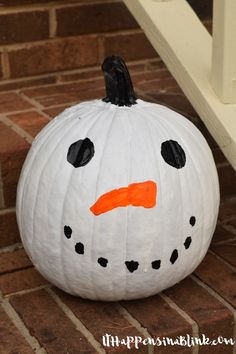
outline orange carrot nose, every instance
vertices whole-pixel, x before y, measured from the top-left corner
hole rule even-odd
[[[129,205],[136,206],[141,206],[145,208],[151,208],[156,205],[156,201],[157,187],[155,182],[151,181],[144,181],[146,182],[136,183],[131,184],[127,187],[124,187],[117,189],[111,191],[102,195],[95,203],[90,209],[94,215],[99,215],[106,212],[118,207],[124,207]]]

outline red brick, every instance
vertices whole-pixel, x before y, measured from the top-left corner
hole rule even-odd
[[[32,108],[32,105],[31,105],[17,94],[13,92],[9,93],[1,93],[0,96],[0,113],[4,113],[9,112]]]
[[[30,269],[20,270],[13,273],[8,273],[0,276],[0,289],[3,293],[4,295],[8,295],[16,292],[29,289],[38,287],[47,284],[47,281],[33,268],[28,268]]]
[[[82,82],[68,84],[64,84],[52,86],[44,87],[46,88],[41,87],[32,89],[28,89],[24,90],[25,95],[32,97],[45,107],[49,107],[54,105],[58,105],[70,103],[78,103],[79,101],[92,100],[90,99],[100,98],[104,97],[105,93],[104,84],[104,80],[100,78],[96,79]]]
[[[1,5],[4,6],[10,6],[21,5],[19,6],[26,4],[42,4],[47,3],[50,1],[48,0],[1,0]],[[74,3],[74,2],[78,3],[80,2],[84,3],[85,0],[70,0],[70,3]],[[51,2],[55,3],[55,6],[57,3],[61,4],[62,2],[62,0],[54,0]],[[97,1],[95,0],[86,0],[86,2],[92,2],[90,3]],[[111,1],[109,0],[102,0],[105,1]]]
[[[69,72],[60,76],[61,81],[66,81],[64,82],[73,81],[79,81],[81,80],[102,78],[103,81],[103,74],[102,70],[100,66],[96,66],[98,67],[91,68],[87,68],[81,69],[76,72],[74,71],[71,73]],[[152,62],[148,64],[146,61],[137,63],[133,62],[126,63],[133,80],[133,75],[142,73],[147,70],[147,65],[148,65],[152,68],[153,72],[158,69],[162,69],[163,65],[158,61],[159,65],[155,62],[153,62],[153,67],[152,66]]]
[[[49,354],[64,354],[69,353],[73,354],[86,353],[96,353],[96,351],[87,341],[87,340],[79,330],[77,330],[75,326],[54,301],[44,290],[33,292],[19,296],[15,296],[9,300],[18,313],[26,325],[26,326],[30,328],[34,335]]]
[[[222,262],[213,255],[211,254],[207,254],[200,266],[196,269],[195,273],[201,280],[212,288],[230,303],[234,306],[236,306],[235,283],[235,272],[229,267]]]
[[[33,266],[32,265],[32,264],[25,252],[24,249],[19,249],[12,252],[2,253],[0,255],[0,274],[2,274],[12,272],[21,269],[25,269]]]
[[[20,79],[20,81],[13,80],[10,82],[6,82],[2,81],[0,84],[0,91],[5,91],[14,90],[22,88],[37,86],[37,85],[52,84],[56,82],[56,76],[49,76],[47,77],[31,79],[28,79],[24,80]]]
[[[147,83],[147,91],[144,92],[149,95],[156,103],[162,104],[168,107],[185,115],[189,115],[193,117],[197,117],[198,116],[196,112],[188,100],[184,95],[175,94],[167,93],[161,93],[155,92],[158,90],[158,86],[156,90],[155,91],[155,86],[156,82],[154,83],[155,84],[150,86],[150,90],[148,90],[148,87],[149,83]],[[160,80],[160,84],[158,85],[162,85],[162,80]],[[161,86],[161,90],[163,86]],[[166,82],[169,83],[169,81]]]
[[[81,71],[82,69],[77,72],[73,72],[71,73],[69,72],[60,76],[61,81],[64,82],[73,81],[77,81],[89,79],[93,79],[98,77],[102,77],[103,75],[100,67],[98,68],[96,68],[88,70],[84,69],[85,70]]]
[[[15,152],[19,158],[20,152],[25,152],[29,146],[29,144],[21,137],[9,127],[4,124],[0,121],[0,157],[2,162],[11,155],[14,155]]]
[[[2,14],[0,17],[0,34],[1,32],[0,41],[1,45],[5,44],[23,42],[27,42],[39,40],[47,39],[49,35],[49,17],[48,12],[44,11],[34,11],[30,12],[22,12],[6,14]]]
[[[15,202],[16,186],[18,182],[20,171],[24,160],[28,150],[30,146],[25,140],[12,130],[12,129],[0,122],[0,156],[2,175],[3,191],[5,203],[5,207],[9,207],[14,206]]]
[[[217,225],[213,236],[212,243],[214,245],[220,243],[222,244],[222,242],[226,243],[230,243],[232,240],[236,238],[236,235],[235,235],[231,232],[227,230],[223,227],[221,225]]]
[[[44,112],[48,115],[53,118],[60,114],[62,112],[67,108],[70,106],[68,105],[62,105],[64,106],[52,107],[54,108],[45,109]]]
[[[139,89],[146,94],[148,94],[150,91],[151,90],[156,93],[161,93],[160,99],[164,98],[163,97],[162,93],[164,92],[166,94],[172,94],[172,89],[175,87],[177,87],[177,84],[175,80],[171,77],[166,77],[166,78],[154,80],[152,80],[145,82],[139,83],[135,86]],[[159,97],[155,97],[155,101],[156,99],[159,104]],[[158,75],[159,74],[155,75],[158,76]]]
[[[4,212],[6,213],[1,212],[0,215],[0,247],[4,247],[20,242],[20,237],[16,220],[16,216],[14,211]]]
[[[33,44],[29,47],[9,52],[9,60],[11,73],[11,77],[19,77],[45,73],[69,69],[77,68],[85,66],[94,65],[98,63],[98,43],[96,37],[86,36],[63,39],[57,39],[38,44]]]
[[[0,155],[2,174],[3,191],[5,203],[5,207],[11,207],[15,205],[16,189],[20,173],[21,168],[25,158],[30,146],[27,142],[10,128],[2,123],[0,121]]]
[[[227,166],[218,167],[218,172],[220,185],[220,189],[221,197],[225,198],[226,197],[231,196],[231,197],[235,196],[236,198],[236,171],[229,165],[225,165]]]
[[[16,200],[17,186],[20,174],[20,170],[18,170],[18,172],[13,174],[12,178],[16,179],[14,180],[16,181],[8,184],[7,181],[4,186],[3,193],[4,195],[5,207],[14,207],[16,203]],[[16,172],[15,170],[14,172]],[[23,161],[22,162],[23,164]]]
[[[179,94],[184,95],[184,93],[180,87],[178,86],[174,86],[176,87],[169,87],[168,89],[168,93],[173,94]]]
[[[119,2],[120,3],[104,3],[87,5],[75,6],[77,7],[62,8],[58,9],[56,13],[57,17],[57,36],[71,36],[81,34],[91,33],[108,32],[116,30],[122,30],[134,28],[138,27],[137,23],[123,3]]]
[[[168,79],[172,79],[174,80],[172,76],[169,71],[165,68],[164,69],[147,71],[144,72],[143,70],[138,72],[134,70],[131,76],[132,76],[132,81],[134,85],[135,86],[139,84],[147,83],[147,85],[150,81],[151,85],[153,81],[156,82],[157,80]],[[148,90],[150,91],[154,88],[155,90],[155,85],[153,85],[151,89]],[[176,80],[175,83],[176,85]]]
[[[164,292],[199,325],[199,335],[203,334],[211,339],[215,339],[219,336],[222,336],[226,338],[232,338],[234,334],[234,318],[232,313],[206,290],[191,279],[188,278]],[[199,353],[203,353],[208,354],[216,352],[216,348],[208,345],[207,349],[203,347],[199,347]],[[220,345],[217,348],[217,353],[232,353],[232,347]]]
[[[34,351],[29,345],[26,341],[24,337],[20,334],[18,330],[4,311],[4,310],[0,308],[0,350],[1,354],[31,354],[35,353]]]
[[[70,103],[70,105],[79,103],[80,101],[84,101],[94,99],[98,99],[104,97],[104,89],[101,89],[97,88],[99,89],[87,90],[83,91],[69,94],[60,94],[52,96],[38,98],[37,101],[42,105],[45,107],[48,107],[61,104]]]
[[[235,244],[225,245],[219,245],[213,246],[211,247],[212,251],[228,262],[232,265],[236,267],[236,244],[234,243]],[[236,240],[236,234],[235,236],[235,242]]]
[[[2,66],[2,56],[0,53],[0,79],[2,79],[3,75],[2,69],[3,71]]]
[[[127,33],[125,34],[119,34],[108,36],[104,38],[104,57],[111,55],[118,55],[124,58],[126,61],[131,60],[137,60],[149,58],[153,58],[158,57],[156,52],[146,37],[143,33]]]
[[[11,115],[8,117],[11,121],[17,125],[29,134],[34,137],[35,137],[39,132],[49,121],[46,117],[39,113],[35,111],[30,111],[32,112],[25,112]]]
[[[98,302],[86,300],[79,298],[71,296],[59,290],[56,290],[57,293],[63,301],[72,311],[75,315],[85,326],[102,345],[102,336],[107,333],[113,336],[117,336],[120,338],[125,338],[128,336],[142,336],[119,312],[116,306],[116,303],[108,302]],[[127,346],[120,346],[119,348],[111,347],[107,347],[106,350],[107,353],[113,353],[117,352],[122,353],[127,353]],[[139,353],[148,353],[148,348],[143,346],[139,348]],[[136,353],[138,349],[133,348],[129,349],[129,353]]]
[[[63,107],[67,103],[68,103],[70,107],[72,105],[75,103],[79,103],[78,95],[74,94],[70,94],[64,93],[66,94],[57,94],[50,96],[46,96],[38,98],[37,100],[42,106],[47,107],[62,105],[63,103]]]
[[[163,98],[162,94],[160,97],[155,97],[158,93],[162,93],[171,94],[173,87],[177,87],[178,85],[174,78],[170,74],[167,70],[161,70],[159,71],[154,71],[143,73],[135,73],[132,75],[132,79],[134,86],[136,90],[141,91],[145,94],[151,97],[151,101],[156,100],[159,102]],[[170,99],[170,97],[173,99],[175,95],[164,97],[164,101]]]
[[[169,337],[175,339],[181,335],[192,334],[192,329],[190,324],[186,322],[182,316],[181,316],[172,308],[158,295],[145,299],[132,301],[122,302],[122,306],[124,306],[128,311],[143,327],[147,329],[150,334],[153,338],[162,337]],[[171,347],[171,352],[169,347],[159,346],[155,348],[155,353],[161,354],[166,353],[170,354],[170,353],[178,351],[183,352],[183,348]],[[191,353],[191,349],[189,352]]]
[[[37,99],[46,98],[49,96],[54,96],[58,94],[62,94],[75,95],[78,93],[82,93],[85,91],[92,91],[99,88],[104,87],[104,80],[101,78],[97,78],[95,79],[82,82],[64,83],[65,84],[52,85],[45,87],[38,87],[24,90],[23,93],[29,97],[32,97],[37,100]]]
[[[147,70],[154,71],[158,71],[163,69],[167,70],[167,68],[165,64],[160,57],[155,60],[148,61],[147,60],[146,65]]]
[[[235,217],[236,213],[236,198],[232,198],[224,201],[220,204],[219,214],[219,218],[222,222],[226,222],[234,217]]]

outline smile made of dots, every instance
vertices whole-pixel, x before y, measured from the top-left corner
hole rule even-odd
[[[132,273],[138,269],[139,263],[136,261],[133,260],[129,261],[125,261],[125,264],[128,270]],[[80,242],[79,242],[75,244],[75,252],[78,254],[83,255],[84,253],[84,244]],[[178,257],[178,250],[174,249],[169,260],[171,264],[173,264],[177,261]],[[108,264],[108,259],[101,257],[100,256],[97,260],[98,263],[101,267],[106,268]],[[65,225],[64,228],[64,234],[68,240],[69,239],[70,239],[72,235],[72,230],[69,226]],[[161,260],[155,260],[151,263],[153,269],[157,270],[160,268],[161,264]],[[192,240],[191,236],[188,236],[185,240],[184,245],[185,249],[189,248],[192,242]],[[196,220],[195,216],[191,216],[189,222],[192,227],[196,224]]]

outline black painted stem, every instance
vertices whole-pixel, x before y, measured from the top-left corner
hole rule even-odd
[[[105,84],[106,88],[106,97],[102,100],[120,106],[130,106],[136,103],[137,98],[136,98],[133,87],[129,72],[123,59],[117,56],[110,56],[105,59],[102,65],[102,69],[104,73]]]

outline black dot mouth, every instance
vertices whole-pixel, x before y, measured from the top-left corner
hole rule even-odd
[[[156,260],[152,262],[152,268],[158,270],[160,268],[161,264],[161,260]]]
[[[176,249],[174,249],[171,255],[170,260],[171,264],[173,264],[177,261],[178,257],[178,250]]]
[[[78,243],[76,243],[75,248],[75,252],[79,254],[84,254],[84,244],[80,242]]]
[[[139,266],[139,262],[134,260],[129,260],[124,262],[127,269],[130,273],[133,273],[138,270]],[[79,242],[75,244],[74,248],[76,253],[80,255],[84,255],[85,251],[85,248],[83,242]],[[171,254],[170,259],[169,257],[169,262],[173,265],[176,263],[179,257],[179,253],[178,249],[174,249]],[[107,258],[101,257],[97,258],[97,262],[101,267],[106,268],[107,268],[109,262]],[[64,227],[64,234],[67,239],[70,239],[72,236],[72,230],[70,226],[66,225]],[[152,269],[157,270],[161,268],[161,259],[157,259],[153,261],[152,260],[151,265]],[[192,243],[192,237],[188,236],[185,240],[183,244],[185,251],[189,249]],[[193,227],[196,223],[196,218],[195,216],[191,216],[189,220],[189,224]]]
[[[64,233],[66,237],[66,238],[70,239],[72,234],[72,228],[71,230],[70,226],[65,225],[64,228]]]
[[[188,236],[185,241],[184,243],[185,249],[189,249],[190,246],[192,242],[192,240],[191,236]]]
[[[97,262],[101,265],[99,266],[105,267],[103,268],[107,267],[108,261],[106,258],[101,257],[99,258],[98,258]]]
[[[125,261],[125,264],[128,270],[128,271],[132,273],[138,269],[139,265],[140,264],[136,261],[133,260],[129,261]]]
[[[189,220],[190,225],[193,227],[195,225],[196,221],[196,217],[195,216],[191,216]]]

